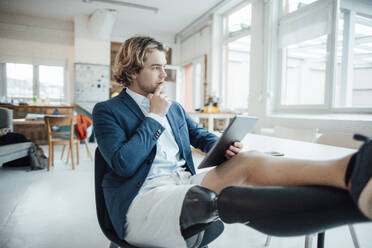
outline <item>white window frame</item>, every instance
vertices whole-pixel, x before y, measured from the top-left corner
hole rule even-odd
[[[1,71],[0,69],[1,77],[1,81],[4,82],[0,88],[0,97],[7,97],[7,86],[6,67],[6,63],[24,64],[28,64],[33,66],[33,83],[32,87],[33,91],[33,95],[40,99],[39,92],[39,86],[40,88],[39,79],[39,66],[54,66],[63,67],[63,90],[64,96],[62,99],[56,98],[48,98],[49,101],[55,102],[66,103],[67,99],[68,68],[68,64],[67,60],[61,59],[48,59],[40,58],[20,57],[16,57],[8,56],[2,57],[1,55],[0,60]],[[23,100],[32,101],[33,97],[29,98],[21,97],[12,97],[12,99],[17,100]]]
[[[279,44],[276,44],[278,57],[277,58],[277,67],[276,74],[279,79],[276,83],[277,86],[275,91],[274,112],[279,113],[306,113],[310,114],[314,113],[368,113],[372,112],[372,108],[342,108],[334,106],[336,73],[337,61],[337,45],[339,13],[345,9],[352,9],[358,13],[363,12],[372,13],[372,6],[362,3],[355,4],[355,2],[350,0],[342,0],[342,5],[340,0],[334,0],[332,3],[332,28],[331,32],[327,37],[327,51],[328,57],[326,62],[324,104],[311,104],[285,105],[281,104],[282,90],[282,83],[284,83],[283,72],[284,48],[279,48]],[[297,12],[312,8],[321,1],[327,1],[325,0],[319,0],[296,11],[292,12],[286,15],[295,15]],[[283,12],[283,0],[280,0],[278,6],[278,18],[285,18]],[[342,60],[342,66],[346,66],[343,64],[351,62]],[[348,52],[347,49],[343,49],[344,52]],[[279,27],[277,27],[278,32]]]
[[[248,1],[244,1],[236,5],[228,10],[222,14],[222,27],[223,25],[222,32],[223,36],[221,44],[222,59],[221,61],[222,77],[220,89],[221,89],[221,96],[224,102],[225,100],[226,102],[225,95],[225,86],[227,78],[227,53],[226,48],[227,50],[228,43],[235,41],[245,36],[251,36],[251,45],[252,43],[251,26],[240,30],[228,33],[227,28],[224,21],[229,15],[250,4],[253,5],[253,4],[252,0]],[[245,112],[249,109],[245,108],[240,108],[238,109],[233,109],[233,111],[240,112]],[[221,105],[225,106],[225,102]]]

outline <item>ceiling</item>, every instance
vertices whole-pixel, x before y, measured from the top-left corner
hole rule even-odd
[[[116,9],[118,13],[116,22],[114,28],[113,35],[122,33],[129,29],[138,33],[145,33],[163,35],[174,35],[222,0],[117,0],[131,3],[144,5],[158,8],[159,10],[156,14],[152,11],[104,3],[96,2],[86,3],[81,0],[0,0],[0,11],[12,14],[19,14],[47,18],[73,22],[74,16],[83,14],[87,15],[91,14],[94,10],[101,8]]]

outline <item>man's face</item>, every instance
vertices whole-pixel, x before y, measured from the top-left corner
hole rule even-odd
[[[134,91],[144,96],[146,96],[151,93],[154,93],[155,89],[161,84],[163,84],[166,77],[166,72],[165,74],[164,68],[166,61],[165,53],[156,49],[151,52],[147,54],[147,59],[144,63],[144,65],[140,72],[133,75],[133,84],[129,88]]]

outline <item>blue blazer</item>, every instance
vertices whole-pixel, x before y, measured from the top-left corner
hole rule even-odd
[[[128,95],[125,89],[116,97],[96,104],[93,110],[93,125],[98,147],[103,157],[109,166],[108,171],[104,176],[102,184],[106,206],[110,219],[119,238],[124,239],[125,233],[126,214],[131,203],[137,194],[148,174],[156,153],[156,145],[158,140],[164,129],[162,125],[152,118],[144,116],[136,102]],[[180,104],[173,101],[166,116],[169,122],[180,150],[181,156],[186,162],[186,168],[194,175],[195,171],[190,148],[190,144],[196,148],[200,149],[205,152],[209,151],[217,140],[218,137],[210,133],[193,121]]]

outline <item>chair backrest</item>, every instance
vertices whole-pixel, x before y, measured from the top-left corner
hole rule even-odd
[[[318,130],[317,128],[305,129],[301,129],[291,128],[279,126],[275,126],[274,128],[275,132],[275,136],[281,138],[293,139],[294,140],[310,142],[315,142],[317,137]]]
[[[330,132],[328,133],[324,133],[317,139],[317,143],[322,144],[335,146],[348,148],[357,149],[362,145],[362,141],[357,141],[353,139],[353,134],[349,133],[334,132]]]
[[[51,140],[52,136],[59,136],[68,134],[70,136],[68,137],[73,137],[74,124],[76,123],[76,118],[72,115],[46,115],[44,118],[45,123],[47,127],[48,135],[48,139],[50,138]],[[61,130],[57,127],[63,127],[61,126],[66,127],[64,126],[69,126],[69,128],[66,132],[65,128],[64,130]]]
[[[105,203],[103,191],[102,186],[102,182],[108,166],[106,162],[102,156],[98,148],[97,148],[95,152],[95,174],[94,172],[95,180],[95,189],[96,209],[99,225],[104,234],[108,239],[121,247],[126,248],[136,248],[130,245],[126,242],[118,238],[118,237],[109,218]]]
[[[13,132],[13,122],[12,124],[13,118],[13,110],[5,108],[1,108],[0,106],[0,129],[5,128],[9,128],[11,132],[12,130]]]
[[[96,208],[99,225],[105,236],[111,241],[123,248],[137,248],[120,239],[119,239],[114,229],[108,214],[105,203],[103,190],[101,185],[105,174],[107,171],[108,166],[106,162],[102,156],[98,148],[96,148],[95,155],[95,169],[94,173],[95,179],[95,190]],[[184,237],[187,238],[192,236],[199,232],[205,230],[205,232],[201,246],[203,247],[215,239],[223,232],[224,226],[221,221],[217,221],[207,224],[200,224],[190,227],[184,231]]]

